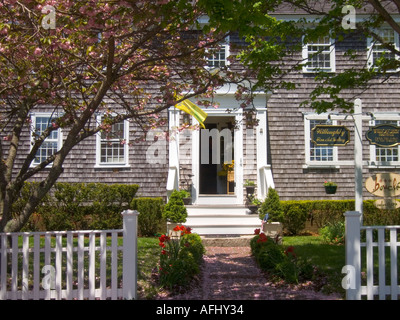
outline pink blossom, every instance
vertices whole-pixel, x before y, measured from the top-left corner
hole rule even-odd
[[[37,56],[41,55],[42,51],[42,49],[38,47],[34,50],[34,54]]]

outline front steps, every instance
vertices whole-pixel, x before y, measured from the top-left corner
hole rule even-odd
[[[250,235],[254,235],[254,230],[261,227],[261,221],[259,218],[258,214],[251,214],[249,209],[242,205],[192,205],[186,206],[188,214],[187,221],[185,222],[185,226],[191,227],[193,232],[203,236],[208,236],[212,235],[225,236],[233,235],[237,236]]]

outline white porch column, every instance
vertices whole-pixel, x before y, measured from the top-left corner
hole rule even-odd
[[[179,125],[179,118],[180,114],[179,110],[172,106],[169,110],[169,131],[170,135],[168,156],[169,158],[169,168],[167,182],[167,196],[175,189],[179,190],[179,133],[176,129]]]
[[[267,136],[268,138],[267,112],[267,108],[263,107],[261,108],[257,108],[257,115],[258,125],[256,128],[256,135],[254,143],[258,144],[257,145],[257,187],[257,196],[260,200],[266,198],[268,191],[269,187],[275,188],[272,174],[271,167],[268,163]]]

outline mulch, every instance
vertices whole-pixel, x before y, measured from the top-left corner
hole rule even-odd
[[[241,247],[223,247],[207,246],[204,258],[204,262],[201,267],[201,272],[197,280],[194,281],[189,290],[179,293],[162,292],[154,299],[159,300],[341,300],[340,295],[326,295],[313,289],[313,284],[309,282],[297,285],[288,285],[271,280],[257,265],[251,253],[251,249],[247,246]]]

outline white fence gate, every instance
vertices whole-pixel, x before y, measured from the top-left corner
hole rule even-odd
[[[352,272],[349,275],[350,282],[347,291],[347,299],[352,300],[358,300],[364,298],[371,300],[377,299],[382,300],[398,300],[400,296],[399,276],[399,268],[400,226],[361,226],[361,214],[356,211],[345,212],[346,222],[346,261],[347,267],[351,267]]]
[[[37,232],[25,233],[0,233],[0,300],[8,300],[71,299],[136,299],[137,285],[137,211],[127,210],[123,213],[123,230],[83,231]]]

